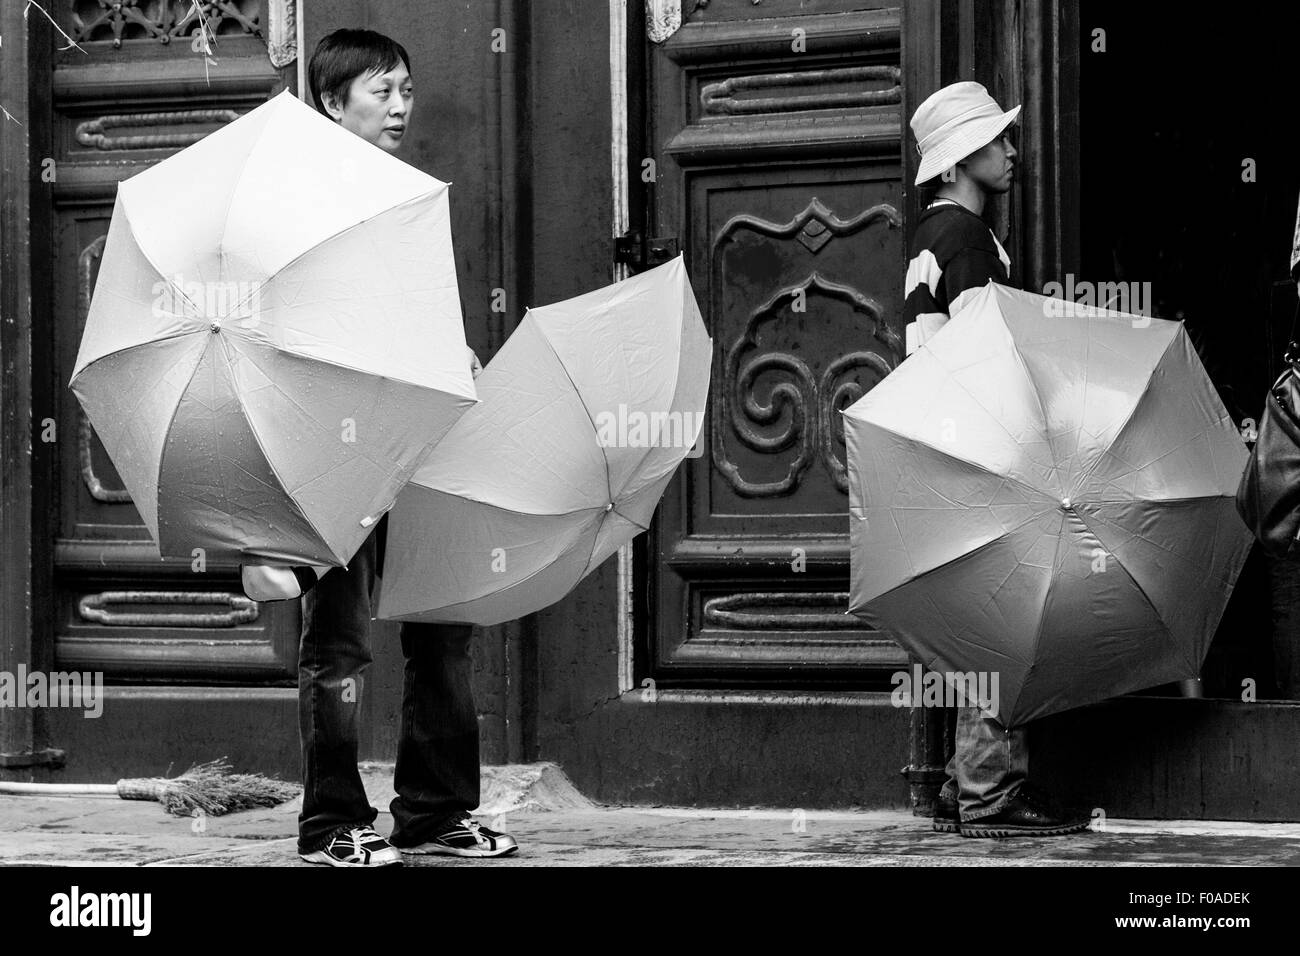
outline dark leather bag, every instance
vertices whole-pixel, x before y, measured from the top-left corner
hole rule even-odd
[[[1277,557],[1300,557],[1300,415],[1300,346],[1292,342],[1285,357],[1287,367],[1270,390],[1254,448],[1238,488],[1236,499],[1238,512],[1266,552]]]

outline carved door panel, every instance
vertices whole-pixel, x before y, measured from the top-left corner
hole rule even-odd
[[[53,78],[53,218],[52,255],[54,367],[47,398],[58,436],[58,514],[54,558],[54,661],[58,668],[103,672],[106,683],[188,685],[171,694],[172,701],[193,693],[193,707],[210,707],[212,696],[196,685],[246,686],[296,682],[297,603],[261,606],[242,597],[236,567],[200,561],[163,563],[107,455],[68,387],[112,213],[117,183],[199,139],[262,102],[279,89],[282,76],[267,56],[268,4],[263,0],[228,0],[199,5],[216,37],[213,65],[192,48],[191,35],[196,26],[191,3],[65,0],[59,24],[86,52],[70,49],[57,54]],[[69,751],[69,763],[79,757],[76,735],[56,742]],[[169,741],[175,726],[145,727],[159,741]],[[187,196],[172,196],[176,216],[186,215]],[[110,698],[102,723],[109,724],[115,712]],[[113,762],[100,753],[96,765]]]
[[[839,414],[902,360],[901,317],[904,258],[901,137],[900,9],[862,0],[765,3],[760,11],[747,1],[688,3],[681,28],[649,54],[648,136],[658,175],[648,200],[653,234],[681,238],[691,278],[715,344],[710,407],[702,457],[685,462],[662,504],[647,547],[648,618],[643,671],[668,684],[861,684],[907,661],[897,644],[846,615],[849,564],[844,439]]]

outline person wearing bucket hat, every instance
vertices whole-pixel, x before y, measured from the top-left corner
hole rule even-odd
[[[1004,112],[980,83],[965,81],[946,86],[927,98],[916,110],[910,122],[921,158],[915,185],[938,185],[938,194],[919,219],[906,279],[905,310],[907,353],[911,354],[932,335],[987,281],[1007,282],[1011,263],[1006,252],[981,218],[987,197],[1010,190],[1016,154],[1006,132],[1020,114],[1020,107]]]
[[[910,122],[921,158],[915,184],[937,183],[937,196],[919,217],[905,280],[904,318],[909,356],[920,347],[989,282],[1008,283],[1011,259],[981,217],[987,198],[1010,190],[1017,153],[1006,132],[1019,116],[1020,106],[1004,112],[981,84],[967,81],[945,86],[920,104]],[[946,768],[947,778],[936,801],[933,829],[973,837],[1002,837],[1018,835],[1061,835],[1087,829],[1087,816],[1062,807],[1028,780],[1027,732],[1023,727],[1008,730],[978,707],[959,707],[955,751]]]

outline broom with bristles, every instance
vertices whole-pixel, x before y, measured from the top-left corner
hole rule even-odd
[[[233,773],[226,758],[195,765],[178,777],[122,779],[115,784],[57,784],[0,782],[0,794],[53,795],[115,795],[126,800],[149,800],[159,802],[167,813],[179,816],[217,816],[248,809],[276,806],[297,796],[301,789],[296,785],[259,774]]]

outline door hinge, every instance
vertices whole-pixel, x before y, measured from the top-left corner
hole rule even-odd
[[[636,231],[632,231],[615,239],[614,263],[628,265],[635,273],[664,264],[677,257],[681,248],[677,236],[646,238]]]

